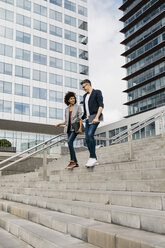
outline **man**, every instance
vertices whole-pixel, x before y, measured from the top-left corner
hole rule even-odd
[[[86,164],[86,167],[92,167],[96,165],[98,165],[98,163],[95,150],[96,144],[94,137],[95,132],[99,124],[102,117],[102,111],[104,106],[103,102],[102,91],[93,89],[90,80],[86,79],[81,82],[81,85],[83,89],[86,93],[83,98],[84,115],[83,115],[82,119],[85,119],[86,121],[85,135],[86,141],[90,155],[90,157]]]

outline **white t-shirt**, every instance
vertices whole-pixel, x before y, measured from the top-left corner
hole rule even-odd
[[[89,100],[91,94],[88,93],[85,99],[85,106],[87,118],[87,120],[90,115],[89,108],[88,104]]]

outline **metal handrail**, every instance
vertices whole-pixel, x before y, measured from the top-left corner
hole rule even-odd
[[[130,160],[134,159],[133,158],[133,152],[132,139],[132,135],[138,131],[139,131],[146,126],[154,122],[155,120],[160,119],[161,119],[161,123],[162,137],[163,138],[165,134],[164,133],[164,121],[163,117],[165,114],[165,109],[149,117],[143,121],[138,123],[134,125],[130,128],[125,130],[114,136],[109,139],[109,140],[113,140],[117,138],[119,138],[111,143],[113,144],[111,145],[118,143],[122,140],[128,138],[129,146],[129,150]],[[121,136],[122,134],[122,138]]]
[[[47,143],[53,140],[54,139],[58,138],[64,135],[64,133],[61,134],[56,136],[55,136],[47,140],[42,142],[42,143],[36,145],[30,148],[29,148],[26,150],[20,153],[10,157],[0,162],[0,166],[1,165],[9,161],[22,155],[26,153],[31,151],[32,150],[37,148],[45,144],[46,143]],[[1,171],[3,169],[1,168],[0,168]]]
[[[18,159],[0,168],[0,175],[2,175],[2,171],[6,168],[7,168],[22,161],[27,159],[38,153],[42,152],[42,151],[44,152],[43,157],[43,179],[46,180],[47,180],[47,166],[46,168],[47,162],[47,149],[53,146],[58,143],[66,141],[66,139],[64,138],[54,142],[48,145],[46,144],[57,138],[64,136],[64,133],[61,134],[56,136],[55,136],[43,142],[28,149],[20,153],[0,162],[0,165],[4,164],[15,158],[19,157],[19,156],[31,151],[41,146],[43,146],[42,148],[31,153],[24,157]]]
[[[22,161],[27,159],[28,158],[32,157],[32,156],[45,150],[55,145],[55,144],[59,144],[58,143],[66,141],[66,139],[61,139],[61,140],[54,142],[49,145],[38,150],[30,154],[25,157],[19,159],[15,161],[14,161],[11,163],[0,168],[0,172],[1,171],[4,169],[9,167]],[[46,144],[45,142],[44,144]]]
[[[134,133],[140,130],[144,127],[155,121],[156,119],[161,118],[162,113],[164,116],[165,112],[165,109],[161,111],[149,117],[148,118],[141,122],[139,122],[131,127],[126,129],[114,136],[108,139],[110,140],[114,140],[118,138],[120,138],[121,135],[126,134],[126,136],[122,136],[121,139],[113,142],[111,143],[113,144],[117,143],[124,139],[128,137],[130,135],[128,134],[131,130],[133,134]]]

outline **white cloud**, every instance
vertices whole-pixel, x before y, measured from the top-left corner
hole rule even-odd
[[[127,101],[126,98],[126,94],[121,92],[126,88],[125,82],[121,80],[125,75],[125,71],[120,67],[125,63],[124,59],[119,55],[124,51],[124,47],[119,43],[124,39],[123,35],[119,32],[122,28],[122,24],[119,20],[123,13],[117,9],[121,6],[121,0],[89,0],[89,58],[90,74],[90,78],[94,86],[92,87],[101,89],[103,93],[105,106],[104,113],[106,123],[116,121],[120,119],[127,114],[127,107],[122,104]]]

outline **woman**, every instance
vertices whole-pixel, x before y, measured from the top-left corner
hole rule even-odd
[[[68,145],[70,153],[70,162],[67,167],[69,169],[71,169],[79,166],[77,160],[75,152],[73,145],[73,143],[77,135],[82,132],[82,119],[81,121],[82,112],[81,107],[76,104],[77,100],[74,92],[68,92],[65,96],[64,101],[67,106],[68,106],[65,110],[65,122],[57,124],[55,127],[57,128],[62,125],[66,125],[64,131],[64,132],[68,134]],[[74,131],[72,124],[78,122],[79,122],[80,126],[77,132]]]

